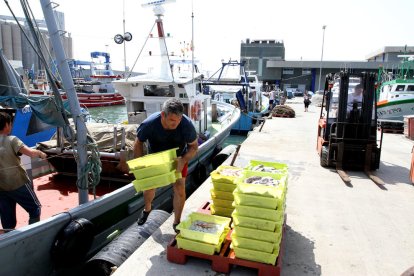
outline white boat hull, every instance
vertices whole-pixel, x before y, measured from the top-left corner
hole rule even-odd
[[[394,120],[403,121],[405,115],[414,115],[414,98],[409,100],[389,102],[384,104],[377,103],[377,113],[378,119],[389,120]]]

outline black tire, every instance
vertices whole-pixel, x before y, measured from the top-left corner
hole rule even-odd
[[[329,155],[328,148],[327,146],[323,146],[321,150],[320,159],[320,165],[323,167],[328,167],[329,165],[329,159],[328,161]]]

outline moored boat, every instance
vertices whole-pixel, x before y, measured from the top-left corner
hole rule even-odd
[[[395,73],[387,71],[383,68],[379,68],[379,85],[377,91],[377,115],[380,120],[388,120],[403,121],[403,117],[407,115],[413,115],[414,113],[414,57],[413,55],[402,55],[403,61]]]

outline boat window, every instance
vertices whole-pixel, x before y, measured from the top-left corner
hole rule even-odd
[[[175,97],[175,90],[173,85],[144,85],[144,96],[149,96],[168,97]]]
[[[408,85],[407,87],[407,91],[413,92],[414,90],[414,85]]]
[[[395,92],[396,91],[404,91],[405,85],[397,85]]]

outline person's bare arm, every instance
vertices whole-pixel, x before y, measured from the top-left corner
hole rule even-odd
[[[136,137],[133,148],[134,158],[142,157],[143,156],[144,142],[142,142],[137,138]]]
[[[197,153],[198,149],[198,139],[195,139],[194,141],[188,144],[187,143],[188,151],[181,157],[177,158],[177,171],[180,172],[181,172],[184,167],[184,165],[190,161]]]
[[[48,156],[43,152],[39,150],[30,148],[26,146],[23,146],[19,151],[20,153],[26,155],[30,157],[38,157],[44,159]]]

